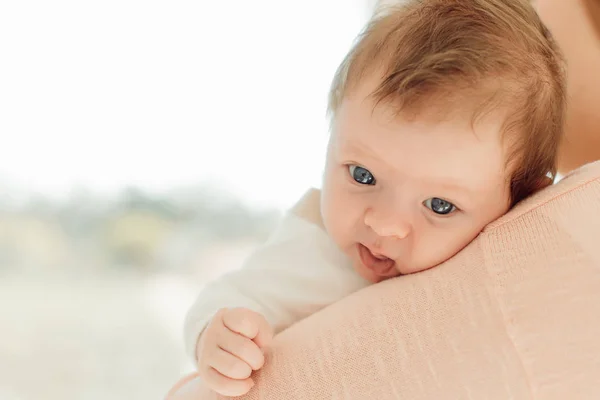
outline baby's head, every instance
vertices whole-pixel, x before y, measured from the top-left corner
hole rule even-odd
[[[556,171],[555,158],[563,127],[565,96],[563,61],[550,35],[527,0],[410,0],[372,20],[339,68],[332,85],[329,104],[332,126],[322,193],[322,213],[325,226],[331,237],[352,258],[358,273],[373,282],[430,268],[450,258],[476,237],[485,226],[506,212],[517,202],[550,183]]]

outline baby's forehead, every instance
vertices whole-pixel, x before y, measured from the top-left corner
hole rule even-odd
[[[450,85],[442,85],[434,87],[425,87],[420,91],[409,96],[403,94],[400,87],[396,96],[382,97],[381,88],[385,83],[386,75],[378,69],[365,74],[351,87],[347,91],[341,99],[340,108],[349,103],[360,103],[359,107],[372,112],[377,112],[386,114],[388,118],[400,115],[406,119],[419,118],[437,122],[450,118],[457,118],[470,119],[475,123],[479,119],[490,115],[495,118],[507,118],[523,100],[523,94],[520,88],[521,84],[510,79],[497,77],[490,77],[472,81],[457,79]],[[339,112],[339,108],[331,115],[335,117]]]
[[[379,80],[371,77],[365,79],[363,84],[358,86],[344,97],[337,111],[333,116],[332,126],[362,126],[368,124],[383,126],[387,125],[394,126],[401,132],[400,126],[405,125],[419,126],[423,134],[434,128],[441,126],[454,128],[448,130],[448,134],[457,133],[474,135],[493,134],[499,145],[504,144],[505,133],[509,116],[513,111],[511,105],[511,98],[488,87],[463,89],[454,91],[450,94],[442,93],[434,93],[421,99],[418,104],[398,104],[391,100],[380,101],[374,93]]]

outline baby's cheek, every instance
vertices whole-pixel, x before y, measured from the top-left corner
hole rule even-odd
[[[329,235],[338,246],[345,249],[352,244],[355,232],[353,221],[354,223],[354,216],[350,213],[344,212],[344,207],[341,205],[337,207],[334,207],[330,216],[330,220],[328,230]]]
[[[335,203],[327,202],[321,205],[321,209],[323,221],[324,226],[327,232],[332,239],[337,242],[339,238],[340,234],[343,230],[343,226],[340,226],[343,220],[337,210]]]
[[[330,236],[335,237],[339,235],[340,227],[339,225],[340,223],[338,214],[336,212],[335,207],[330,204],[328,204],[322,207],[322,212],[323,222],[325,227],[327,231]]]
[[[321,201],[321,208],[324,225],[329,235],[339,247],[346,248],[353,239],[354,233],[354,228],[357,218],[357,206],[354,197],[348,191],[343,176],[338,176],[334,171],[330,171],[329,179],[325,179]]]

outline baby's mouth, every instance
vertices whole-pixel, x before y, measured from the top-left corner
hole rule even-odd
[[[376,275],[380,277],[389,277],[397,275],[397,272],[395,268],[395,261],[389,258],[379,254],[373,252],[367,247],[361,244],[358,244],[358,248],[359,256],[363,265],[370,270]]]

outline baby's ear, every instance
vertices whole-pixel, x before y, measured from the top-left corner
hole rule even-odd
[[[553,177],[547,175],[539,179],[536,183],[535,190],[536,192],[545,188],[553,184],[554,181]]]

